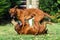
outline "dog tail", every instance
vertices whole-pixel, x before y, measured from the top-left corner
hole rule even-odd
[[[50,18],[52,17],[47,13],[44,13],[44,15]]]

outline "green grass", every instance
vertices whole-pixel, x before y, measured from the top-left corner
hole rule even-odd
[[[9,24],[2,26],[0,26],[0,40],[60,40],[60,23],[55,23],[54,25],[50,25],[48,24],[47,26],[48,30],[48,34],[42,35],[35,35],[37,36],[33,35],[19,35],[15,32],[14,27],[13,25]]]

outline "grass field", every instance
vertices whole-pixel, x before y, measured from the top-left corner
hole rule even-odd
[[[14,27],[13,25],[9,24],[2,26],[0,26],[0,40],[60,40],[60,23],[56,23],[52,25],[47,24],[49,25],[47,25],[48,30],[48,34],[42,35],[35,35],[37,36],[33,35],[19,35],[15,32]]]

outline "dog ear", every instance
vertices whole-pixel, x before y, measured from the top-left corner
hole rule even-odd
[[[13,8],[17,8],[19,6],[17,5]]]

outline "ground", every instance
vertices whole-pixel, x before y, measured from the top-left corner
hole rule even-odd
[[[47,25],[48,30],[48,34],[42,35],[19,35],[15,32],[14,27],[12,24],[8,24],[3,26],[1,24],[0,29],[0,40],[60,40],[60,23],[56,23],[52,25],[47,24],[49,25]]]

